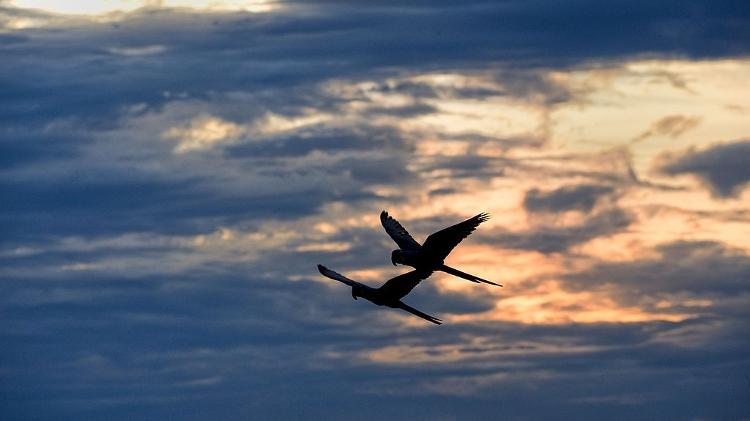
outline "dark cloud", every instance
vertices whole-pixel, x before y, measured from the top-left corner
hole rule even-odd
[[[417,104],[403,106],[391,107],[371,107],[367,109],[366,113],[373,115],[387,115],[407,118],[427,114],[435,113],[438,110],[434,107],[423,103],[415,103]]]
[[[329,289],[320,284],[307,281],[290,284],[237,277],[235,273],[226,277],[215,272],[210,283],[204,283],[205,274],[135,280],[97,279],[93,289],[90,280],[65,279],[62,286],[54,281],[34,280],[34,286],[4,283],[4,291],[11,293],[3,299],[4,316],[3,341],[12,345],[3,348],[3,365],[16,367],[3,384],[3,414],[50,416],[68,411],[98,417],[127,417],[128,408],[138,408],[144,415],[151,413],[150,406],[170,407],[175,397],[181,400],[196,393],[214,395],[211,400],[239,386],[256,390],[246,395],[260,399],[259,388],[270,387],[269,391],[281,392],[274,385],[283,379],[291,380],[296,372],[313,368],[317,359],[325,363],[322,353],[335,336],[335,324],[325,328],[325,320],[341,322],[354,315],[367,318],[367,313],[352,304],[349,313],[340,304],[349,297],[346,291]],[[31,294],[48,299],[37,299],[36,304],[28,305]],[[32,350],[34,357],[23,362],[23,354]],[[238,363],[243,375],[232,374]],[[45,398],[40,402],[37,393],[43,391]],[[345,324],[356,328],[351,320]],[[312,302],[304,297],[317,297]],[[23,389],[24,384],[36,389]]]
[[[575,210],[587,213],[592,210],[599,200],[613,193],[614,189],[610,186],[598,185],[577,185],[575,186],[564,186],[554,190],[544,192],[537,189],[532,189],[526,192],[523,203],[525,209],[530,212],[561,212]]]
[[[71,175],[50,179],[0,183],[0,190],[7,204],[0,211],[0,219],[4,230],[3,242],[9,245],[17,241],[45,241],[48,236],[67,235],[97,236],[133,232],[151,232],[187,235],[214,230],[218,226],[267,217],[286,219],[312,214],[323,204],[335,200],[354,202],[377,199],[376,195],[367,190],[367,186],[399,180],[408,182],[413,176],[399,159],[376,158],[344,158],[329,166],[298,169],[282,166],[260,167],[244,174],[252,179],[252,185],[246,183],[244,189],[228,189],[212,177],[192,175],[157,178],[151,174],[135,170],[122,172],[83,166]]]
[[[444,178],[452,180],[464,178],[485,178],[500,177],[504,176],[506,166],[513,165],[512,161],[502,158],[489,157],[470,153],[460,155],[438,155],[430,157],[423,165],[420,171],[433,172],[439,172],[432,178],[437,179]]]
[[[439,318],[443,315],[452,314],[465,314],[485,312],[494,308],[495,304],[495,297],[490,295],[453,293],[439,292],[430,278],[422,282],[404,301],[415,307]],[[493,288],[485,286],[474,286],[481,290],[485,288]]]
[[[570,274],[568,285],[584,289],[611,284],[616,285],[625,295],[642,296],[667,293],[676,294],[687,292],[697,297],[713,298],[716,294],[723,296],[735,296],[750,292],[750,257],[744,251],[711,241],[678,241],[658,246],[656,257],[628,262],[601,263],[582,273]]]
[[[234,145],[228,146],[225,150],[228,157],[275,157],[298,156],[306,155],[313,151],[332,153],[343,151],[357,151],[362,152],[374,150],[381,152],[399,152],[412,149],[410,145],[397,130],[391,127],[382,127],[361,125],[353,127],[332,127],[325,125],[316,125],[311,127],[301,129],[277,136],[255,138],[253,137]]]
[[[695,116],[670,115],[662,118],[653,123],[648,129],[636,137],[632,142],[636,142],[644,140],[655,135],[663,135],[674,139],[680,136],[684,133],[694,128],[700,124],[702,118]]]
[[[63,131],[52,133],[47,131],[30,129],[18,129],[14,130],[8,130],[0,136],[0,170],[29,164],[35,161],[46,161],[64,159],[68,159],[78,155],[82,146],[91,141],[90,137],[87,133],[75,132],[71,133]]]
[[[578,96],[579,92],[574,91],[569,87],[564,84],[557,81],[542,73],[533,71],[519,72],[518,73],[512,70],[504,70],[499,72],[495,77],[497,82],[503,87],[502,94],[511,97],[527,98],[531,100],[548,106],[552,106],[573,100]]]
[[[674,175],[690,174],[696,176],[708,186],[714,196],[724,198],[733,197],[739,195],[744,187],[750,180],[750,166],[746,165],[750,158],[750,141],[741,140],[733,142],[717,144],[702,150],[691,149],[679,155],[670,155],[662,157],[658,169],[665,174]]]
[[[176,234],[194,234],[237,219],[274,215],[280,217],[310,213],[325,200],[326,196],[344,194],[333,192],[327,193],[321,188],[309,187],[287,195],[267,196],[263,194],[233,192],[228,194],[216,191],[196,179],[172,181],[139,180],[124,178],[120,180],[89,181],[62,179],[53,181],[18,184],[2,183],[0,189],[8,204],[0,213],[0,218],[5,229],[4,241],[40,239],[50,235],[93,235],[149,231]]]
[[[557,253],[566,251],[573,246],[578,245],[599,237],[606,237],[622,231],[632,224],[635,219],[627,212],[618,208],[614,208],[589,216],[584,222],[573,225],[538,225],[527,231],[510,231],[502,229],[497,229],[492,232],[483,232],[477,235],[482,242],[506,248],[538,251],[544,253]]]
[[[513,94],[521,94],[541,82],[550,93],[550,81],[533,80],[536,76],[526,71],[512,72],[514,68],[570,66],[597,60],[613,60],[644,54],[683,55],[702,58],[746,55],[747,44],[739,41],[746,36],[748,15],[740,2],[661,2],[657,5],[643,2],[628,2],[612,8],[625,12],[617,15],[593,1],[583,1],[563,7],[550,2],[537,1],[510,5],[481,3],[460,8],[445,4],[417,5],[408,10],[384,5],[308,5],[266,15],[218,13],[203,16],[180,10],[144,10],[130,14],[116,24],[78,21],[70,31],[27,30],[23,34],[28,40],[1,44],[5,63],[0,72],[4,84],[3,121],[34,120],[75,115],[99,124],[108,111],[111,119],[121,103],[143,103],[155,106],[165,103],[164,91],[199,96],[214,92],[262,90],[282,86],[286,89],[335,78],[366,78],[391,73],[484,67],[480,63],[490,63],[508,68],[506,75],[514,74],[518,82],[508,84]],[[141,48],[161,44],[165,50],[146,56],[112,54],[111,49]],[[570,95],[562,90],[545,100],[550,103],[565,101]],[[458,96],[496,95],[496,91],[472,92]],[[2,8],[4,16],[18,14],[17,9]],[[429,96],[429,90],[419,90]]]
[[[363,159],[355,158],[342,160],[343,169],[354,179],[373,184],[399,184],[406,185],[415,179],[416,175],[406,168],[405,162],[391,157],[376,159]]]
[[[385,93],[393,93],[404,94],[416,99],[432,99],[438,97],[438,91],[432,85],[425,83],[410,81],[389,81],[378,84],[372,89],[375,91]]]
[[[441,139],[452,140],[465,141],[478,144],[483,144],[488,143],[500,147],[505,150],[509,150],[515,148],[539,148],[545,145],[545,139],[540,136],[512,136],[508,137],[490,136],[472,132],[454,134],[441,136]]]
[[[241,268],[214,266],[211,270],[140,278],[88,277],[72,274],[63,279],[40,279],[4,283],[2,337],[5,345],[0,352],[5,369],[2,406],[5,416],[52,418],[77,415],[103,419],[154,419],[169,415],[192,420],[219,413],[228,418],[270,413],[288,418],[333,414],[333,419],[359,418],[376,419],[384,415],[361,414],[362,408],[386,403],[400,410],[383,410],[392,417],[495,415],[567,413],[591,420],[606,414],[613,419],[628,419],[644,407],[661,407],[660,416],[679,418],[696,414],[733,419],[747,407],[735,398],[745,383],[747,342],[740,326],[707,320],[629,324],[523,325],[508,323],[450,324],[430,329],[396,329],[382,315],[389,310],[351,299],[345,287],[302,280],[296,281],[250,275],[256,269],[251,263]],[[480,300],[447,295],[443,302],[429,283],[423,283],[408,297],[410,303],[428,312],[462,313],[482,310]],[[403,346],[410,353],[387,362],[366,360],[367,351]],[[536,401],[539,393],[548,397],[541,405]],[[577,379],[587,386],[570,387]],[[681,395],[663,392],[680,388]]]
[[[184,273],[121,278],[116,272],[106,276],[69,273],[63,278],[46,279],[42,276],[3,284],[2,308],[5,320],[0,331],[5,345],[0,352],[5,370],[2,409],[12,417],[84,416],[103,419],[160,418],[167,415],[196,420],[217,412],[228,418],[270,413],[290,418],[313,415],[378,419],[385,413],[362,414],[362,408],[388,403],[399,410],[385,409],[392,418],[431,416],[467,416],[568,413],[586,419],[599,419],[604,413],[612,419],[628,419],[644,407],[660,407],[662,416],[678,418],[695,415],[736,417],[746,406],[733,397],[744,386],[748,345],[741,327],[705,319],[675,323],[536,325],[505,323],[449,324],[432,329],[398,329],[382,315],[390,310],[351,300],[347,289],[336,283],[328,284],[259,274],[278,263],[338,256],[337,269],[355,254],[386,256],[382,251],[363,248],[324,256],[262,256],[261,263],[217,264]],[[426,280],[407,299],[410,304],[439,315],[469,313],[488,309],[494,300],[455,294],[442,295]],[[396,346],[405,347],[409,354],[389,361],[367,360],[368,352]],[[336,238],[350,238],[365,245],[378,234],[363,230],[338,233]],[[675,245],[673,257],[697,254],[687,245]],[[548,397],[541,406],[535,396],[540,393]],[[570,387],[576,381],[586,382],[587,387]],[[683,394],[664,393],[679,387]],[[705,250],[715,246],[705,244],[694,246]],[[425,361],[410,360],[420,354]],[[700,397],[686,401],[685,395]]]
[[[431,190],[428,194],[431,196],[437,196],[448,195],[453,194],[458,192],[458,190],[454,188],[448,187],[444,188],[440,188]]]
[[[21,43],[27,40],[27,38],[23,36],[14,34],[10,34],[4,33],[5,34],[0,34],[0,43],[6,44]]]

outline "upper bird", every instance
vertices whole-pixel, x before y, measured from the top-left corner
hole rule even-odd
[[[380,215],[381,222],[387,233],[396,243],[400,248],[392,252],[391,259],[393,265],[400,264],[411,266],[420,271],[428,272],[437,271],[442,271],[477,283],[481,282],[498,286],[502,285],[478,277],[458,270],[444,264],[444,260],[459,243],[476,229],[479,224],[488,220],[490,216],[484,212],[464,221],[429,235],[423,245],[419,244],[397,220],[390,216],[386,211],[382,211]]]
[[[321,274],[325,276],[343,283],[352,287],[352,297],[356,300],[358,296],[364,298],[379,306],[385,306],[402,309],[424,319],[436,324],[442,324],[441,320],[437,318],[426,314],[402,302],[401,299],[405,296],[420,282],[431,274],[431,272],[424,272],[416,270],[397,276],[387,281],[380,288],[374,288],[350,279],[319,264],[318,268]]]

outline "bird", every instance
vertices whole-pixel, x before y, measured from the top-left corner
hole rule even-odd
[[[352,287],[352,297],[357,301],[357,297],[361,297],[379,306],[384,306],[401,309],[426,320],[436,324],[442,324],[442,320],[424,313],[402,302],[401,299],[409,293],[418,284],[424,279],[430,276],[431,272],[427,272],[415,270],[397,276],[388,280],[380,288],[374,288],[356,281],[350,279],[322,265],[318,264],[318,269],[322,275],[343,283]]]
[[[477,283],[484,283],[502,287],[502,285],[458,270],[444,264],[444,260],[458,244],[475,230],[480,223],[487,221],[490,216],[486,213],[481,213],[464,221],[429,235],[423,245],[419,244],[399,222],[389,215],[387,211],[383,210],[380,215],[381,223],[388,234],[400,248],[391,252],[391,261],[394,266],[398,264],[410,266],[419,271],[426,272],[441,271]]]

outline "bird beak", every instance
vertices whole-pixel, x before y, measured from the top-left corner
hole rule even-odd
[[[357,300],[357,296],[356,296],[354,291],[352,288],[352,296],[354,300]]]
[[[395,262],[393,255],[392,257],[391,255],[391,261],[393,265],[393,266],[397,266],[396,260]]]

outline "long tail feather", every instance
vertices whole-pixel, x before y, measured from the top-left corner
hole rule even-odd
[[[429,315],[418,310],[400,301],[396,307],[404,310],[426,320],[438,325],[442,324],[442,320],[436,317]]]
[[[485,283],[493,285],[502,287],[502,284],[499,284],[461,271],[446,265],[443,265],[438,269],[449,274],[474,282],[479,283]]]

